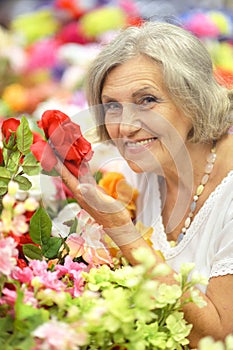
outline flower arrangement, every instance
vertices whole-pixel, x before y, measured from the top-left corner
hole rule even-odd
[[[155,256],[140,248],[135,251],[135,258],[138,262],[138,266],[132,266],[121,256],[120,252],[106,236],[103,230],[74,200],[71,193],[64,186],[67,196],[59,198],[59,211],[65,210],[67,206],[74,204],[79,207],[76,214],[68,221],[63,218],[63,225],[68,228],[65,236],[62,231],[56,231],[51,216],[50,208],[46,208],[42,202],[29,196],[23,200],[17,196],[20,190],[28,191],[31,185],[30,176],[37,174],[43,165],[47,173],[54,174],[53,169],[49,168],[47,162],[40,164],[34,156],[38,156],[37,148],[48,151],[60,159],[75,162],[75,166],[79,169],[82,159],[85,165],[92,153],[90,144],[83,137],[79,128],[74,127],[76,138],[69,139],[70,131],[74,126],[69,118],[58,110],[46,112],[39,123],[45,134],[31,131],[26,118],[19,120],[12,118],[4,120],[1,127],[2,135],[2,143],[0,165],[1,203],[0,226],[0,347],[9,350],[52,350],[103,349],[110,350],[188,349],[188,337],[192,326],[185,321],[182,310],[183,303],[196,302],[201,308],[204,304],[194,286],[198,283],[205,283],[202,277],[194,273],[190,276],[194,264],[186,264],[182,266],[180,272],[174,275],[177,284],[169,285],[158,282],[158,277],[166,275],[171,271],[166,264],[155,264]],[[135,202],[139,192],[130,186],[122,174],[111,172],[98,172],[95,176],[99,185],[110,195],[126,204],[133,220],[135,218]],[[201,341],[200,350],[213,349],[222,350],[223,343],[215,343],[210,337]],[[149,242],[152,230],[139,222],[136,226]],[[226,341],[226,350],[231,349],[233,339],[229,336]],[[65,145],[65,152],[60,146],[61,135]],[[183,297],[189,291],[190,298]],[[59,137],[55,138],[57,128]]]
[[[75,162],[74,167],[78,170],[82,160],[86,163],[92,153],[91,146],[83,137],[78,126],[74,126],[70,119],[58,110],[46,112],[38,124],[46,134],[37,134],[31,130],[25,116],[19,120],[12,118],[4,120],[1,127],[3,146],[1,150],[1,203],[0,242],[0,344],[8,349],[52,349],[136,349],[148,349],[152,347],[178,349],[187,344],[191,325],[186,324],[181,311],[181,296],[188,288],[192,289],[196,282],[195,278],[188,282],[188,275],[192,266],[185,267],[177,277],[177,285],[171,286],[160,284],[153,278],[168,273],[168,268],[162,264],[151,270],[154,263],[152,256],[145,256],[145,252],[138,250],[135,254],[140,264],[135,267],[129,266],[111,242],[106,239],[103,229],[81,208],[76,216],[67,224],[69,232],[67,236],[53,235],[53,223],[46,209],[37,201],[29,196],[24,200],[17,199],[18,190],[30,190],[30,181],[25,175],[32,175],[38,173],[41,167],[34,155],[42,154],[44,150],[53,154],[54,163],[40,161],[46,171],[52,171],[56,159],[55,155],[64,161]],[[138,193],[128,185],[122,174],[115,173],[98,173],[98,182],[109,194],[127,204],[133,219],[135,210],[135,200]],[[193,290],[190,301],[201,302]],[[151,231],[142,227],[149,237]],[[75,136],[70,140],[72,129]]]

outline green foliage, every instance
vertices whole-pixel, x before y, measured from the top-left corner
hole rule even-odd
[[[45,244],[46,245],[48,243],[51,233],[52,224],[50,219],[45,209],[41,207],[37,209],[37,210],[30,220],[30,226],[29,233],[30,231],[30,236],[34,243],[41,245]]]
[[[36,175],[40,172],[40,165],[38,161],[35,158],[32,153],[28,153],[24,158],[22,165],[23,172],[31,176]]]
[[[26,176],[22,174],[30,176],[39,174],[41,168],[39,163],[30,151],[30,147],[33,142],[33,134],[30,128],[27,118],[24,116],[22,116],[18,127],[16,131],[11,134],[7,143],[3,141],[3,147],[2,151],[3,155],[3,163],[0,167],[0,196],[3,196],[7,191],[7,187],[10,180],[12,180],[18,183],[20,189],[26,191],[30,189],[32,185]]]
[[[21,121],[19,127],[17,128],[16,135],[16,141],[17,147],[20,153],[24,155],[30,153],[30,147],[33,141],[33,136],[31,131],[29,127],[28,121],[27,121],[26,117],[22,116]]]
[[[14,309],[14,318],[12,313],[3,318],[0,317],[0,346],[5,349],[12,350],[20,349],[31,350],[35,347],[33,333],[40,325],[55,320],[61,325],[65,323],[78,334],[84,334],[84,344],[79,346],[79,350],[110,350],[115,348],[125,350],[147,350],[164,349],[181,350],[188,349],[188,336],[192,326],[185,321],[182,309],[181,297],[187,289],[187,284],[190,291],[194,288],[194,283],[184,271],[179,275],[180,283],[169,286],[159,282],[158,277],[165,276],[170,270],[161,265],[156,266],[154,256],[140,247],[135,253],[135,257],[140,259],[143,255],[145,259],[136,266],[125,265],[115,270],[106,265],[97,268],[93,268],[88,272],[82,272],[84,287],[83,292],[77,297],[73,297],[66,291],[57,291],[49,289],[43,289],[39,279],[34,278],[32,282],[34,289],[34,296],[40,306],[36,308],[29,303],[24,303],[25,289],[16,281],[12,281],[17,291],[17,298]],[[38,210],[34,220],[38,221],[45,214]],[[42,231],[39,236],[35,239],[43,245],[44,240]],[[46,231],[46,242],[49,242]],[[200,350],[208,350],[203,346]],[[165,296],[168,292],[167,303]]]
[[[23,251],[25,256],[31,259],[35,259],[42,260],[43,257],[47,259],[53,259],[59,257],[59,252],[63,244],[65,244],[64,240],[59,237],[51,237],[52,224],[51,220],[49,216],[44,208],[39,207],[32,217],[30,221],[30,226],[29,230],[30,236],[33,242],[39,246],[31,244],[23,244]]]

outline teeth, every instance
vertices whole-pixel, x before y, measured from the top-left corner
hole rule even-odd
[[[135,147],[144,145],[148,144],[153,141],[155,140],[155,138],[150,138],[150,139],[134,142],[127,142],[126,145],[131,147]]]

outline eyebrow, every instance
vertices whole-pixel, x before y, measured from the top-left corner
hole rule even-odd
[[[132,97],[135,97],[140,94],[152,89],[155,90],[156,90],[155,87],[151,86],[146,86],[138,90],[132,94]]]
[[[148,91],[149,90],[153,89],[154,90],[158,90],[153,86],[146,86],[142,88],[134,92],[134,93],[130,96],[134,98],[143,93]],[[105,99],[103,98],[108,99],[113,100],[113,101],[117,99],[113,98],[112,98],[106,95],[102,95],[101,98],[101,99]]]

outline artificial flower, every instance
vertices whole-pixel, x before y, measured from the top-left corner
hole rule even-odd
[[[116,199],[122,202],[126,207],[130,213],[132,219],[134,219],[136,214],[136,200],[138,196],[138,190],[134,188],[130,185],[127,182],[123,174],[116,172],[107,172],[105,173],[104,173],[98,184],[98,185],[104,189],[107,194]]]
[[[17,129],[20,124],[20,120],[18,120],[14,118],[9,118],[5,120],[4,120],[2,124],[1,129],[3,137],[3,142],[4,140],[5,144],[8,144],[9,140],[11,137],[12,134],[14,140],[16,139],[16,135],[15,134]],[[13,143],[15,143],[14,142],[12,139]]]
[[[61,321],[57,321],[56,319],[53,319],[45,323],[34,330],[33,334],[37,341],[37,346],[32,350],[40,350],[44,349],[51,350],[75,350],[79,349],[79,345],[85,345],[87,336],[84,332],[77,332],[76,327]]]
[[[38,123],[39,127],[43,129],[46,137],[50,142],[45,146],[44,141],[39,142],[38,147],[36,142],[31,149],[38,162],[42,160],[42,167],[45,166],[48,171],[49,164],[48,153],[52,158],[52,164],[51,169],[55,164],[55,155],[52,156],[53,149],[58,156],[64,163],[67,168],[76,176],[83,174],[86,170],[85,163],[90,160],[93,154],[90,143],[84,138],[81,132],[80,126],[72,122],[68,116],[59,110],[48,110],[43,113],[41,120]]]
[[[111,256],[104,240],[105,233],[102,226],[95,222],[94,220],[85,210],[81,209],[77,215],[78,223],[77,233],[74,233],[68,236],[66,243],[70,250],[69,255],[73,258],[82,256],[85,261],[91,265],[98,265],[107,264],[111,266],[113,264]]]
[[[15,268],[17,260],[18,252],[16,248],[17,244],[16,243],[12,237],[10,237],[2,238],[0,235],[0,276],[3,274],[9,277],[11,273],[14,268]]]
[[[48,143],[44,140],[38,140],[38,141],[31,145],[30,149],[34,156],[38,161],[40,161],[42,168],[47,171],[51,171],[57,163],[57,159],[52,149]]]

